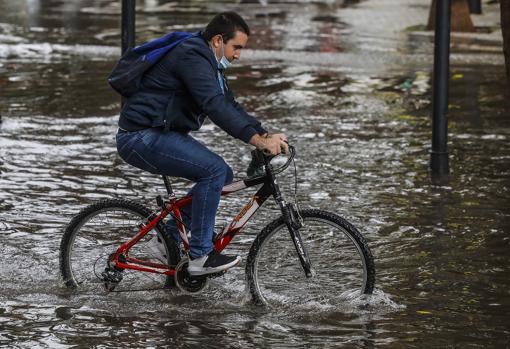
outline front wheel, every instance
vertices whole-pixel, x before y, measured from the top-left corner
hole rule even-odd
[[[253,242],[247,259],[246,272],[248,285],[254,302],[258,304],[272,305],[276,306],[318,304],[326,306],[333,306],[353,296],[372,293],[375,281],[375,269],[372,255],[365,240],[355,227],[338,215],[326,211],[309,209],[300,211],[304,224],[299,230],[304,245],[307,251],[314,274],[310,279],[306,277],[299,260],[289,232],[282,217],[275,220],[265,227]]]

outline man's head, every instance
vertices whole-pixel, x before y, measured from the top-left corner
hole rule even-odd
[[[205,40],[208,41],[215,54],[218,59],[221,58],[221,51],[223,46],[223,55],[231,62],[236,59],[239,59],[241,54],[241,49],[245,47],[250,34],[250,30],[248,26],[241,16],[234,12],[222,12],[214,17],[207,26],[202,34]]]

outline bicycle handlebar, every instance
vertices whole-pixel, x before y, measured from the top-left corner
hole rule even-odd
[[[249,167],[248,172],[250,172],[250,169],[254,171],[258,168],[264,165],[269,165],[272,160],[279,155],[269,154],[262,150],[256,149],[251,152],[252,156],[252,160]],[[272,170],[274,174],[278,174],[284,171],[288,167],[295,156],[295,148],[291,145],[288,146],[289,152],[289,156],[286,162],[281,166]]]
[[[286,162],[281,166],[273,170],[274,174],[278,174],[282,172],[288,168],[290,164],[293,160],[295,156],[295,149],[293,146],[289,145],[288,147],[289,151],[289,155]]]

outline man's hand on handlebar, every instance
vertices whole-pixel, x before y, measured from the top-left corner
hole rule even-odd
[[[257,134],[250,139],[250,143],[259,149],[264,150],[268,152],[273,155],[277,155],[281,153],[288,153],[288,147],[287,138],[285,134],[282,133],[272,134],[273,135],[266,134],[265,136],[261,136]]]

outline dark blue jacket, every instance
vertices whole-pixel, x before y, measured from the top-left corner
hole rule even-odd
[[[119,122],[119,127],[128,131],[134,131],[154,127],[158,127],[185,132],[199,129],[207,116],[217,125],[232,136],[248,143],[253,135],[266,133],[259,122],[245,111],[236,101],[228,86],[223,93],[218,80],[218,66],[215,56],[207,43],[201,35],[183,42],[169,52],[153,67],[145,73],[141,83],[140,89],[127,99],[121,112]]]

